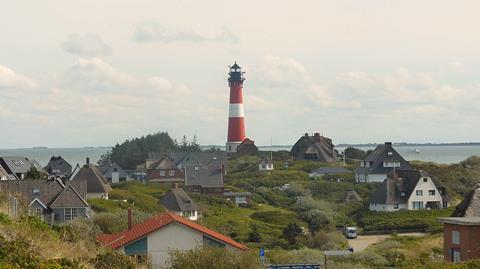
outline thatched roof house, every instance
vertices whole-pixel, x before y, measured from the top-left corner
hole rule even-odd
[[[334,150],[334,146],[331,139],[320,135],[319,133],[315,133],[312,137],[306,132],[293,146],[290,153],[296,160],[314,160],[324,162],[336,162],[336,155]]]
[[[464,200],[459,204],[457,206],[455,210],[452,214],[452,217],[480,217],[480,183],[478,183],[471,192],[467,194]]]

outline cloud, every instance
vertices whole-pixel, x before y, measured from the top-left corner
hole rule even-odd
[[[208,36],[197,32],[191,29],[176,29],[163,26],[155,22],[145,22],[134,25],[134,40],[141,42],[161,42],[165,43],[182,42],[211,42],[234,43],[238,43],[239,39],[232,31],[225,27],[223,29],[221,33],[216,36]]]
[[[98,35],[94,34],[86,34],[82,35],[75,33],[71,34],[63,44],[63,48],[65,51],[74,55],[85,57],[95,57],[109,55],[112,53],[111,47],[106,44]]]
[[[37,85],[34,79],[28,77],[20,74],[18,74],[11,69],[5,66],[1,65],[0,66],[0,90],[19,89],[31,89],[36,88]]]

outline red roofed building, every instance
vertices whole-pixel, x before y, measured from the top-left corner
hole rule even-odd
[[[173,213],[166,212],[147,220],[142,223],[132,226],[128,230],[115,234],[104,234],[98,235],[96,239],[105,247],[109,247],[122,252],[128,255],[142,255],[149,256],[154,267],[165,266],[169,258],[168,252],[173,249],[180,250],[186,250],[193,249],[200,246],[210,246],[223,247],[232,250],[239,250],[244,251],[249,249],[245,245],[241,244],[226,236],[183,218]]]

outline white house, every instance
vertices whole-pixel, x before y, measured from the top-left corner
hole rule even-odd
[[[355,169],[355,177],[357,182],[382,182],[386,179],[388,174],[394,170],[414,170],[410,165],[392,146],[392,142],[385,142],[385,144],[377,146],[364,160],[360,162],[359,166]]]
[[[274,170],[273,162],[271,158],[265,156],[259,164],[259,170],[262,171],[269,171]]]
[[[449,200],[446,194],[445,189],[438,180],[428,175],[422,171],[407,171],[397,170],[395,174],[390,174],[373,195],[370,201],[369,209],[372,211],[396,211],[402,209],[408,210],[429,209],[440,209],[445,208],[449,205]]]
[[[97,239],[103,246],[112,248],[127,255],[146,256],[150,258],[152,264],[152,268],[162,268],[167,264],[169,257],[168,253],[172,250],[189,250],[197,247],[208,246],[222,247],[234,251],[245,251],[249,249],[246,246],[237,242],[230,238],[219,233],[185,219],[175,214],[167,212],[156,216],[141,223],[133,226],[129,226],[128,230],[115,234],[108,234],[98,235]]]

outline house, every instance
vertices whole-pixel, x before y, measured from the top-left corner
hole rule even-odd
[[[444,226],[444,235],[443,239],[444,245],[444,260],[447,262],[459,262],[471,259],[476,259],[480,258],[480,217],[451,217],[447,218],[440,218],[440,220]]]
[[[360,164],[355,171],[355,177],[357,182],[382,182],[386,179],[388,174],[393,171],[397,169],[402,170],[414,170],[410,165],[392,146],[392,142],[385,142],[385,144],[377,146]]]
[[[264,157],[259,164],[259,170],[262,171],[269,171],[274,170],[273,162],[271,158],[269,157]]]
[[[122,182],[127,180],[128,176],[127,172],[114,162],[107,162],[99,166],[97,166],[97,168],[103,176],[104,177],[111,183],[117,183]]]
[[[129,255],[146,256],[150,259],[153,268],[160,268],[166,265],[169,259],[169,251],[174,250],[188,250],[200,247],[211,246],[225,248],[234,251],[245,251],[249,249],[246,246],[226,236],[195,223],[170,212],[166,212],[133,226],[130,224],[128,229],[122,232],[114,234],[100,234],[96,238],[102,246],[111,248],[115,250]]]
[[[445,190],[441,183],[435,178],[430,176],[423,171],[409,170],[396,170],[394,175],[393,171],[383,182],[371,198],[369,208],[372,211],[396,211],[402,209],[412,210],[425,209],[440,209],[447,208],[449,204],[449,199]]]
[[[148,182],[173,183],[183,183],[185,175],[182,169],[178,168],[170,158],[166,156],[162,156],[159,160],[146,159],[147,179]]]
[[[49,161],[47,165],[44,169],[50,176],[62,178],[67,178],[72,172],[72,166],[65,160],[60,156],[52,156]]]
[[[452,212],[452,217],[480,217],[480,183],[477,183],[473,190],[469,192],[461,203],[457,205],[453,213]]]
[[[84,199],[95,198],[99,198],[108,199],[108,194],[111,189],[110,185],[107,182],[107,180],[95,166],[89,163],[88,157],[85,165],[79,169],[77,173],[73,175],[71,179],[66,181],[66,185],[73,185],[77,191],[81,194]]]
[[[187,219],[194,221],[198,219],[199,215],[199,208],[190,197],[183,189],[179,188],[175,188],[170,190],[164,194],[159,203],[167,209],[167,210]]]
[[[9,179],[24,179],[26,175],[30,170],[33,167],[39,171],[43,171],[43,169],[38,162],[34,160],[30,160],[26,157],[12,156],[8,156],[4,157],[0,157],[0,164],[7,173],[9,175]]]
[[[227,201],[231,201],[236,203],[237,205],[246,204],[250,203],[251,199],[252,193],[248,192],[225,192],[224,195],[226,197]]]
[[[353,190],[350,190],[346,193],[344,201],[347,202],[361,202],[362,200],[362,199],[358,194],[357,192]]]
[[[258,151],[258,149],[253,140],[249,139],[250,138],[246,138],[238,145],[236,150],[238,154],[249,155],[253,155],[257,153]]]
[[[61,224],[76,218],[84,218],[89,216],[89,206],[85,199],[81,196],[73,186],[69,185],[65,185],[58,179],[52,180],[8,180],[0,181],[0,192],[15,196],[20,199],[21,202],[26,205],[30,213],[35,215],[43,219],[48,223],[55,224]]]
[[[221,195],[224,191],[224,176],[225,174],[223,165],[219,163],[214,163],[206,166],[192,165],[188,165],[184,168],[185,170],[185,189],[190,192],[199,192],[205,194],[216,194]]]
[[[315,169],[310,172],[310,177],[321,177],[327,175],[334,175],[347,174],[352,173],[351,171],[343,167],[321,167],[316,169]]]
[[[228,164],[226,151],[199,151],[197,152],[171,152],[170,157],[176,167],[182,170],[184,174],[184,179],[185,189],[190,192],[199,192],[209,194],[215,194],[222,195],[224,188],[224,177],[226,173],[226,168]],[[149,153],[149,158],[158,156],[158,153]]]
[[[295,160],[313,160],[323,162],[336,162],[336,154],[334,150],[334,146],[331,139],[320,135],[319,133],[315,133],[312,137],[306,132],[293,146],[290,153]]]

